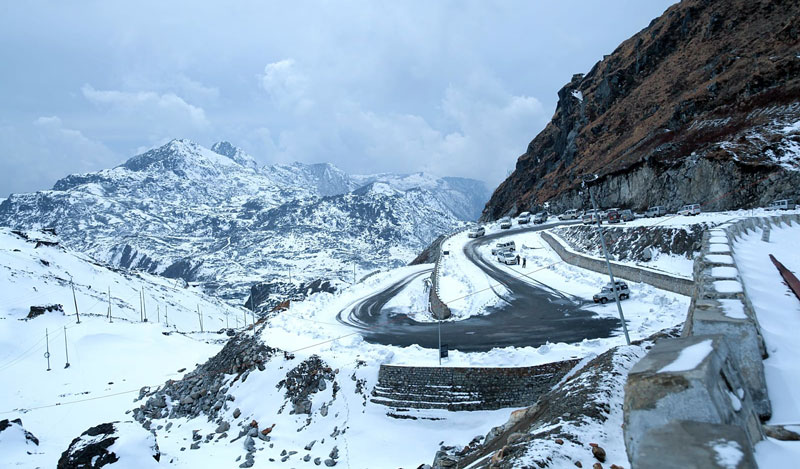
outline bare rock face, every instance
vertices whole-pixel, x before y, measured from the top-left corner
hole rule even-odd
[[[558,92],[559,100],[554,117],[518,160],[515,171],[496,189],[481,218],[493,219],[550,201],[552,211],[588,205],[587,193],[580,190],[579,177],[587,172],[600,174],[597,193],[601,205],[640,209],[657,204],[673,209],[684,203],[705,202],[704,209],[724,209],[763,204],[776,198],[798,198],[800,192],[800,3],[788,1],[710,0],[685,0],[673,6],[584,74],[578,74]]]
[[[155,436],[149,433],[143,438],[138,435],[147,431],[132,422],[112,422],[98,425],[90,428],[73,440],[68,448],[61,456],[57,464],[57,469],[95,469],[111,465],[120,462],[119,466],[129,467],[136,461],[124,461],[115,453],[114,446],[122,437],[131,440],[131,432],[135,435],[133,439],[144,447],[140,448],[147,451],[156,461],[160,461],[160,450],[155,440]],[[125,442],[130,445],[131,441]]]

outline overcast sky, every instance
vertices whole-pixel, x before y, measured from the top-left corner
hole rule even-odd
[[[120,1],[71,2],[26,0],[1,2],[0,14],[0,195],[45,189],[67,174],[114,167],[137,153],[175,138],[188,138],[206,146],[225,139],[251,153],[262,164],[292,162],[331,162],[351,173],[427,171],[442,176],[465,176],[484,180],[493,188],[507,175],[529,142],[553,116],[558,90],[576,73],[582,73],[674,3],[668,0],[542,1],[316,1],[312,2],[222,1]]]

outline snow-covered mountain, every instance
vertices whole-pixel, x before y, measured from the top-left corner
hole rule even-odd
[[[294,164],[257,167],[254,158],[227,142],[216,143],[209,149],[187,140],[174,140],[165,145],[136,156],[116,168],[64,177],[50,190],[27,194],[13,194],[0,204],[0,226],[25,229],[54,228],[67,246],[80,250],[105,263],[202,283],[207,289],[227,298],[243,299],[252,283],[280,279],[307,280],[319,277],[352,279],[354,262],[359,276],[376,269],[403,265],[439,234],[445,233],[476,217],[489,194],[483,183],[468,179],[438,178],[422,173],[407,175],[350,175],[330,164]]]

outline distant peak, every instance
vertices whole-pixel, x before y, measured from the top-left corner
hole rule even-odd
[[[211,146],[211,150],[218,154],[228,157],[237,163],[245,167],[256,169],[257,165],[253,157],[248,154],[243,150],[227,141],[220,141]]]

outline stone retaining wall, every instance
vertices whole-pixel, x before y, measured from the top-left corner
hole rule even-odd
[[[542,393],[546,392],[561,380],[580,360],[575,359],[529,367],[421,367],[386,365],[381,365],[377,384],[372,393],[371,402],[399,409],[409,408],[422,409],[444,409],[452,411],[492,410],[503,408],[531,406]]]
[[[668,275],[611,261],[612,269],[615,278],[628,280],[633,282],[646,283],[657,288],[684,295],[691,296],[694,290],[694,280]],[[607,274],[608,270],[605,261],[591,257],[585,256],[568,249],[550,233],[542,232],[542,237],[565,263],[603,274]]]
[[[451,316],[451,312],[448,306],[440,299],[439,284],[439,276],[442,253],[440,252],[439,256],[437,256],[434,269],[431,275],[432,286],[429,292],[429,300],[431,308],[431,311],[436,318],[443,320],[448,318]],[[452,237],[468,229],[468,227],[465,227],[446,236],[439,244],[438,249],[442,250],[445,243]]]
[[[736,239],[748,231],[792,222],[800,224],[800,215],[780,215],[771,217],[750,218],[724,224],[704,234],[701,250],[694,263],[694,289],[682,337],[659,342],[629,373],[626,386],[624,410],[626,448],[633,467],[654,467],[673,456],[678,441],[668,436],[672,428],[701,425],[702,431],[696,432],[685,450],[700,459],[715,461],[713,447],[721,441],[737,441],[745,455],[746,463],[736,467],[754,467],[753,445],[764,436],[757,420],[766,421],[772,413],[766,385],[762,359],[766,357],[766,350],[757,318],[738,270],[734,255]],[[694,357],[689,366],[675,366],[682,357]],[[707,467],[723,467],[718,461]]]

